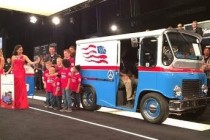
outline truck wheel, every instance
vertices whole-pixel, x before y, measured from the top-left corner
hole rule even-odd
[[[154,123],[159,124],[166,120],[166,119],[168,116],[169,112],[168,101],[162,96],[156,93],[149,93],[144,96],[143,97],[140,103],[140,111],[142,115],[145,120],[151,123]]]
[[[83,108],[87,110],[92,110],[90,111],[94,110],[98,110],[100,107],[96,105],[96,94],[92,87],[87,86],[83,88],[82,96],[81,97],[81,101]]]

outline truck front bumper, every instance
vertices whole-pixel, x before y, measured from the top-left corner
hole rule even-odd
[[[186,99],[182,100],[170,100],[169,103],[169,110],[171,113],[175,112],[173,113],[180,112],[180,113],[183,112],[193,110],[208,106],[209,104],[210,106],[210,97],[203,97],[201,98]]]

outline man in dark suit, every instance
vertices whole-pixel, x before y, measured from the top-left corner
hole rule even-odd
[[[192,23],[192,27],[189,29],[196,33],[202,36],[203,36],[203,32],[201,27],[198,27],[197,21],[193,21]]]
[[[45,63],[47,61],[51,61],[54,66],[56,63],[56,59],[57,59],[59,55],[57,54],[55,48],[56,50],[56,45],[57,44],[53,43],[49,45],[49,55],[48,53],[45,57]]]

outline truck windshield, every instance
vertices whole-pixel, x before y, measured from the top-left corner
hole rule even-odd
[[[190,35],[177,32],[168,32],[167,34],[170,44],[171,45],[174,56],[178,59],[185,59],[196,60],[200,60],[202,59],[201,55],[201,51],[198,38],[195,37]]]

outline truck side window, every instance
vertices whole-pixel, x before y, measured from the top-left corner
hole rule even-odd
[[[140,62],[141,66],[149,67],[153,67],[156,66],[157,60],[157,46],[158,42],[156,38],[154,37],[148,37],[150,38],[146,38],[142,39],[141,44],[141,53],[140,60],[141,58]]]
[[[171,64],[173,61],[173,56],[172,51],[168,42],[166,36],[163,37],[163,41],[162,56],[162,61],[163,65],[167,66]]]

